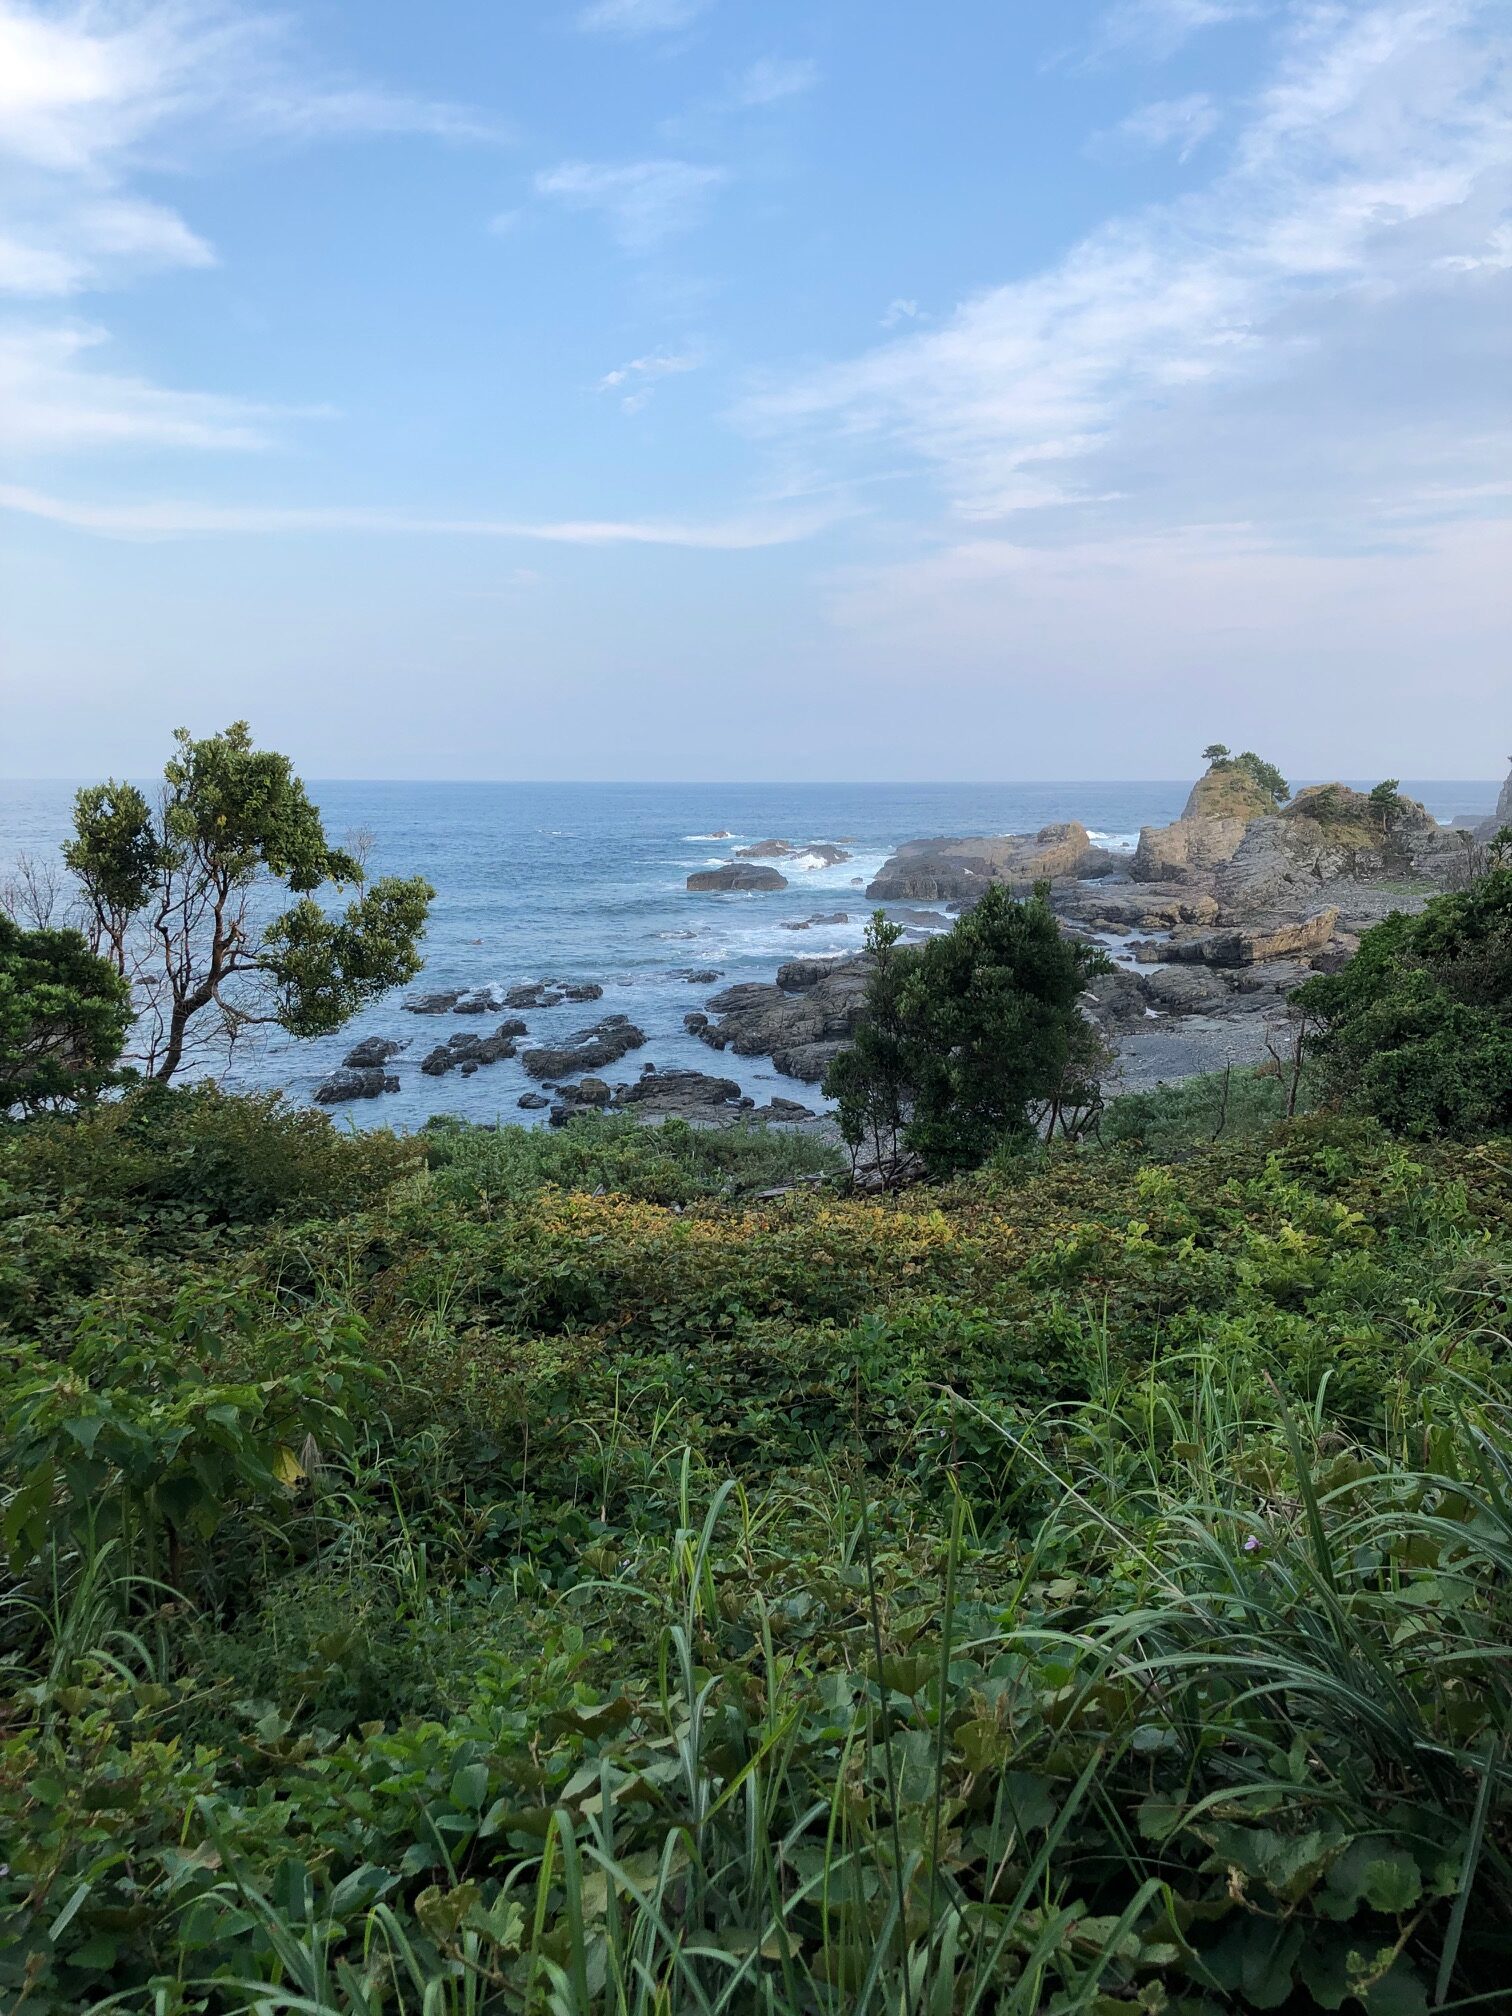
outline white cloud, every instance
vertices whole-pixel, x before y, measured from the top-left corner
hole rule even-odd
[[[906,322],[929,318],[922,313],[918,300],[896,297],[888,305],[881,318],[881,327],[890,330]]]
[[[708,0],[594,0],[578,15],[578,25],[586,31],[612,33],[628,37],[637,37],[676,30],[689,25],[706,7]]]
[[[213,264],[212,248],[175,212],[130,192],[130,181],[148,156],[157,170],[203,150],[242,140],[418,134],[449,140],[499,139],[501,130],[462,108],[370,87],[319,79],[281,21],[224,0],[109,0],[45,7],[32,0],[0,0],[0,158],[8,162],[0,283],[10,291],[59,296],[120,282],[156,269]]]
[[[736,102],[743,107],[760,107],[809,92],[817,85],[819,78],[818,66],[810,60],[767,57],[752,63],[735,82],[734,95]]]
[[[263,507],[160,500],[100,504],[65,498],[23,486],[0,484],[0,509],[95,535],[137,539],[216,535],[340,533],[453,536],[529,541],[587,547],[639,545],[709,551],[758,550],[809,538],[834,521],[834,511],[759,515],[701,522],[616,520],[521,521],[505,519],[423,517],[391,510],[351,507]]]
[[[624,164],[604,164],[570,161],[535,176],[536,193],[565,202],[572,208],[602,212],[622,249],[639,254],[650,250],[667,237],[693,226],[715,189],[726,179],[724,169],[673,159],[658,159]]]
[[[1174,146],[1181,161],[1185,162],[1220,123],[1220,114],[1211,97],[1199,92],[1176,99],[1156,101],[1139,107],[1116,126],[1108,137],[1158,149]]]
[[[1092,55],[1099,56],[1132,51],[1161,59],[1172,55],[1196,33],[1276,11],[1274,0],[1221,0],[1118,0],[1101,18],[1093,32]]]
[[[277,422],[294,416],[290,412],[216,394],[162,388],[138,377],[91,367],[91,356],[108,341],[106,332],[90,326],[0,328],[0,442],[10,452],[58,452],[121,446],[246,451],[269,446]]]
[[[1233,162],[1200,193],[1107,223],[1047,269],[977,294],[939,328],[882,346],[750,400],[745,415],[756,426],[849,466],[872,449],[893,461],[901,447],[934,471],[957,515],[973,518],[1131,498],[1125,512],[1170,510],[1158,486],[1208,484],[1211,509],[1224,510],[1223,488],[1249,479],[1211,450],[1216,414],[1238,441],[1263,388],[1269,429],[1251,423],[1242,452],[1263,476],[1269,434],[1296,447],[1309,474],[1267,499],[1265,509],[1301,516],[1325,489],[1345,516],[1344,536],[1362,537],[1341,500],[1366,469],[1374,492],[1390,486],[1380,459],[1400,450],[1399,482],[1415,482],[1426,453],[1475,462],[1487,420],[1445,404],[1469,396],[1455,371],[1402,373],[1413,333],[1387,322],[1388,303],[1430,314],[1437,292],[1455,284],[1443,260],[1484,257],[1491,221],[1504,215],[1512,177],[1512,73],[1505,44],[1491,45],[1496,0],[1386,0],[1354,10],[1312,0],[1296,8],[1278,66],[1237,136]],[[1360,409],[1363,356],[1378,375],[1393,374],[1389,423]],[[1487,376],[1483,391],[1493,410],[1505,409],[1506,386]],[[1285,387],[1295,381],[1299,405],[1287,416]]]
[[[1476,272],[1501,273],[1512,271],[1512,223],[1503,223],[1494,230],[1479,249],[1471,253],[1444,256],[1440,261],[1441,267],[1446,271],[1468,273]]]
[[[657,351],[632,360],[607,372],[599,381],[596,389],[601,392],[620,391],[622,410],[630,414],[640,411],[650,402],[656,382],[668,376],[680,375],[700,368],[703,362],[702,353],[694,348],[683,352]]]

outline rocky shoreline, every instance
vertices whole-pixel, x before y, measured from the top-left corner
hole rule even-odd
[[[1468,874],[1475,850],[1512,819],[1512,776],[1490,819],[1441,825],[1418,803],[1397,796],[1389,805],[1339,785],[1310,787],[1283,803],[1266,796],[1237,765],[1219,760],[1193,788],[1180,820],[1143,830],[1131,855],[1101,846],[1074,820],[1022,835],[925,838],[902,844],[865,888],[867,905],[884,908],[912,939],[943,930],[995,883],[1023,896],[1042,886],[1065,931],[1100,943],[1115,962],[1084,1000],[1116,1059],[1109,1090],[1136,1089],[1264,1059],[1286,1014],[1287,997],[1310,973],[1335,969],[1352,955],[1362,931],[1394,909],[1413,910]],[[418,1066],[428,1076],[466,1075],[513,1057],[534,1083],[516,1103],[559,1124],[585,1108],[723,1126],[754,1117],[784,1125],[831,1125],[802,1100],[774,1097],[762,1107],[729,1076],[644,1062],[636,1078],[612,1082],[603,1075],[650,1040],[626,1014],[611,1014],[560,1039],[532,1041],[528,1021],[514,1013],[486,1033],[460,1031],[429,1050]],[[770,982],[741,982],[714,993],[683,1017],[683,1029],[717,1052],[770,1060],[777,1074],[816,1088],[862,1016],[869,969],[865,953],[786,960]],[[414,1016],[484,1016],[601,1000],[601,983],[543,979],[512,986],[425,991],[401,1004]],[[754,893],[789,886],[774,860],[796,870],[851,858],[837,843],[772,840],[737,849],[731,861],[687,876],[691,893]],[[314,1095],[324,1105],[375,1097],[398,1088],[396,1061],[409,1045],[403,1038],[371,1037],[353,1047]],[[851,921],[843,911],[786,923],[793,930]],[[715,986],[719,971],[701,967],[682,976],[693,986]]]

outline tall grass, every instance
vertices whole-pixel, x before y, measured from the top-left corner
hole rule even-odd
[[[678,1519],[605,1585],[579,1584],[571,1604],[612,1592],[659,1619],[652,1691],[634,1707],[570,1710],[622,1733],[583,1761],[529,1849],[507,1832],[402,1905],[397,1891],[353,1915],[347,1896],[284,1870],[275,1893],[206,1809],[224,1872],[214,1894],[247,1930],[233,1948],[259,1965],[197,1982],[186,1954],[179,2006],[323,2016],[487,2016],[508,2010],[688,2016],[933,2016],[1159,2009],[1168,1990],[1200,2009],[1357,2004],[1367,2009],[1492,2007],[1512,1953],[1512,1425],[1500,1405],[1467,1390],[1452,1411],[1402,1407],[1388,1452],[1360,1450],[1284,1403],[1245,1412],[1212,1356],[1195,1366],[1187,1398],[1112,1377],[1092,1400],[1019,1425],[972,1408],[1008,1465],[1053,1481],[1054,1505],[1007,1573],[958,1500],[935,1540],[932,1619],[919,1576],[900,1578],[884,1500],[750,1498],[730,1480],[698,1512],[696,1471],[677,1465]],[[837,1607],[830,1634],[795,1645],[783,1622],[793,1594],[792,1531],[817,1510],[830,1521],[829,1559],[802,1571]]]

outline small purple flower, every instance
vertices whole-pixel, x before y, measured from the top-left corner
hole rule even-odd
[[[1260,1539],[1254,1535],[1249,1535],[1243,1543],[1243,1552],[1252,1553],[1258,1551],[1261,1545]]]

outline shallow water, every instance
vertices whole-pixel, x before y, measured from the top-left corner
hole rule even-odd
[[[377,835],[371,874],[424,874],[436,889],[420,987],[502,986],[546,977],[601,982],[602,1002],[525,1011],[532,1040],[551,1042],[610,1013],[627,1013],[650,1039],[607,1076],[632,1079],[643,1063],[717,1071],[763,1102],[775,1092],[819,1102],[763,1061],[716,1052],[682,1030],[682,1016],[734,981],[770,980],[783,959],[855,950],[869,914],[863,887],[898,843],[925,835],[1020,832],[1079,817],[1103,845],[1133,847],[1140,825],[1179,817],[1189,782],[973,785],[604,785],[340,781],[310,784],[333,838],[365,826]],[[368,1009],[334,1037],[299,1041],[275,1035],[240,1051],[227,1082],[280,1086],[303,1102],[359,1037],[376,1034],[411,1039],[395,1064],[401,1091],[332,1110],[358,1124],[416,1126],[432,1113],[524,1121],[516,1101],[532,1084],[516,1060],[434,1080],[418,1072],[419,1058],[456,1029],[488,1033],[498,1017],[414,1017],[393,997]],[[684,888],[689,872],[729,859],[734,847],[772,838],[843,844],[853,858],[832,867],[775,862],[791,886],[772,893],[695,895]],[[0,785],[0,864],[57,847],[66,831],[73,785],[49,781]],[[1441,818],[1493,809],[1495,783],[1408,785]],[[795,931],[782,926],[836,910],[849,920]],[[678,969],[713,969],[722,975],[714,986],[691,986]]]

